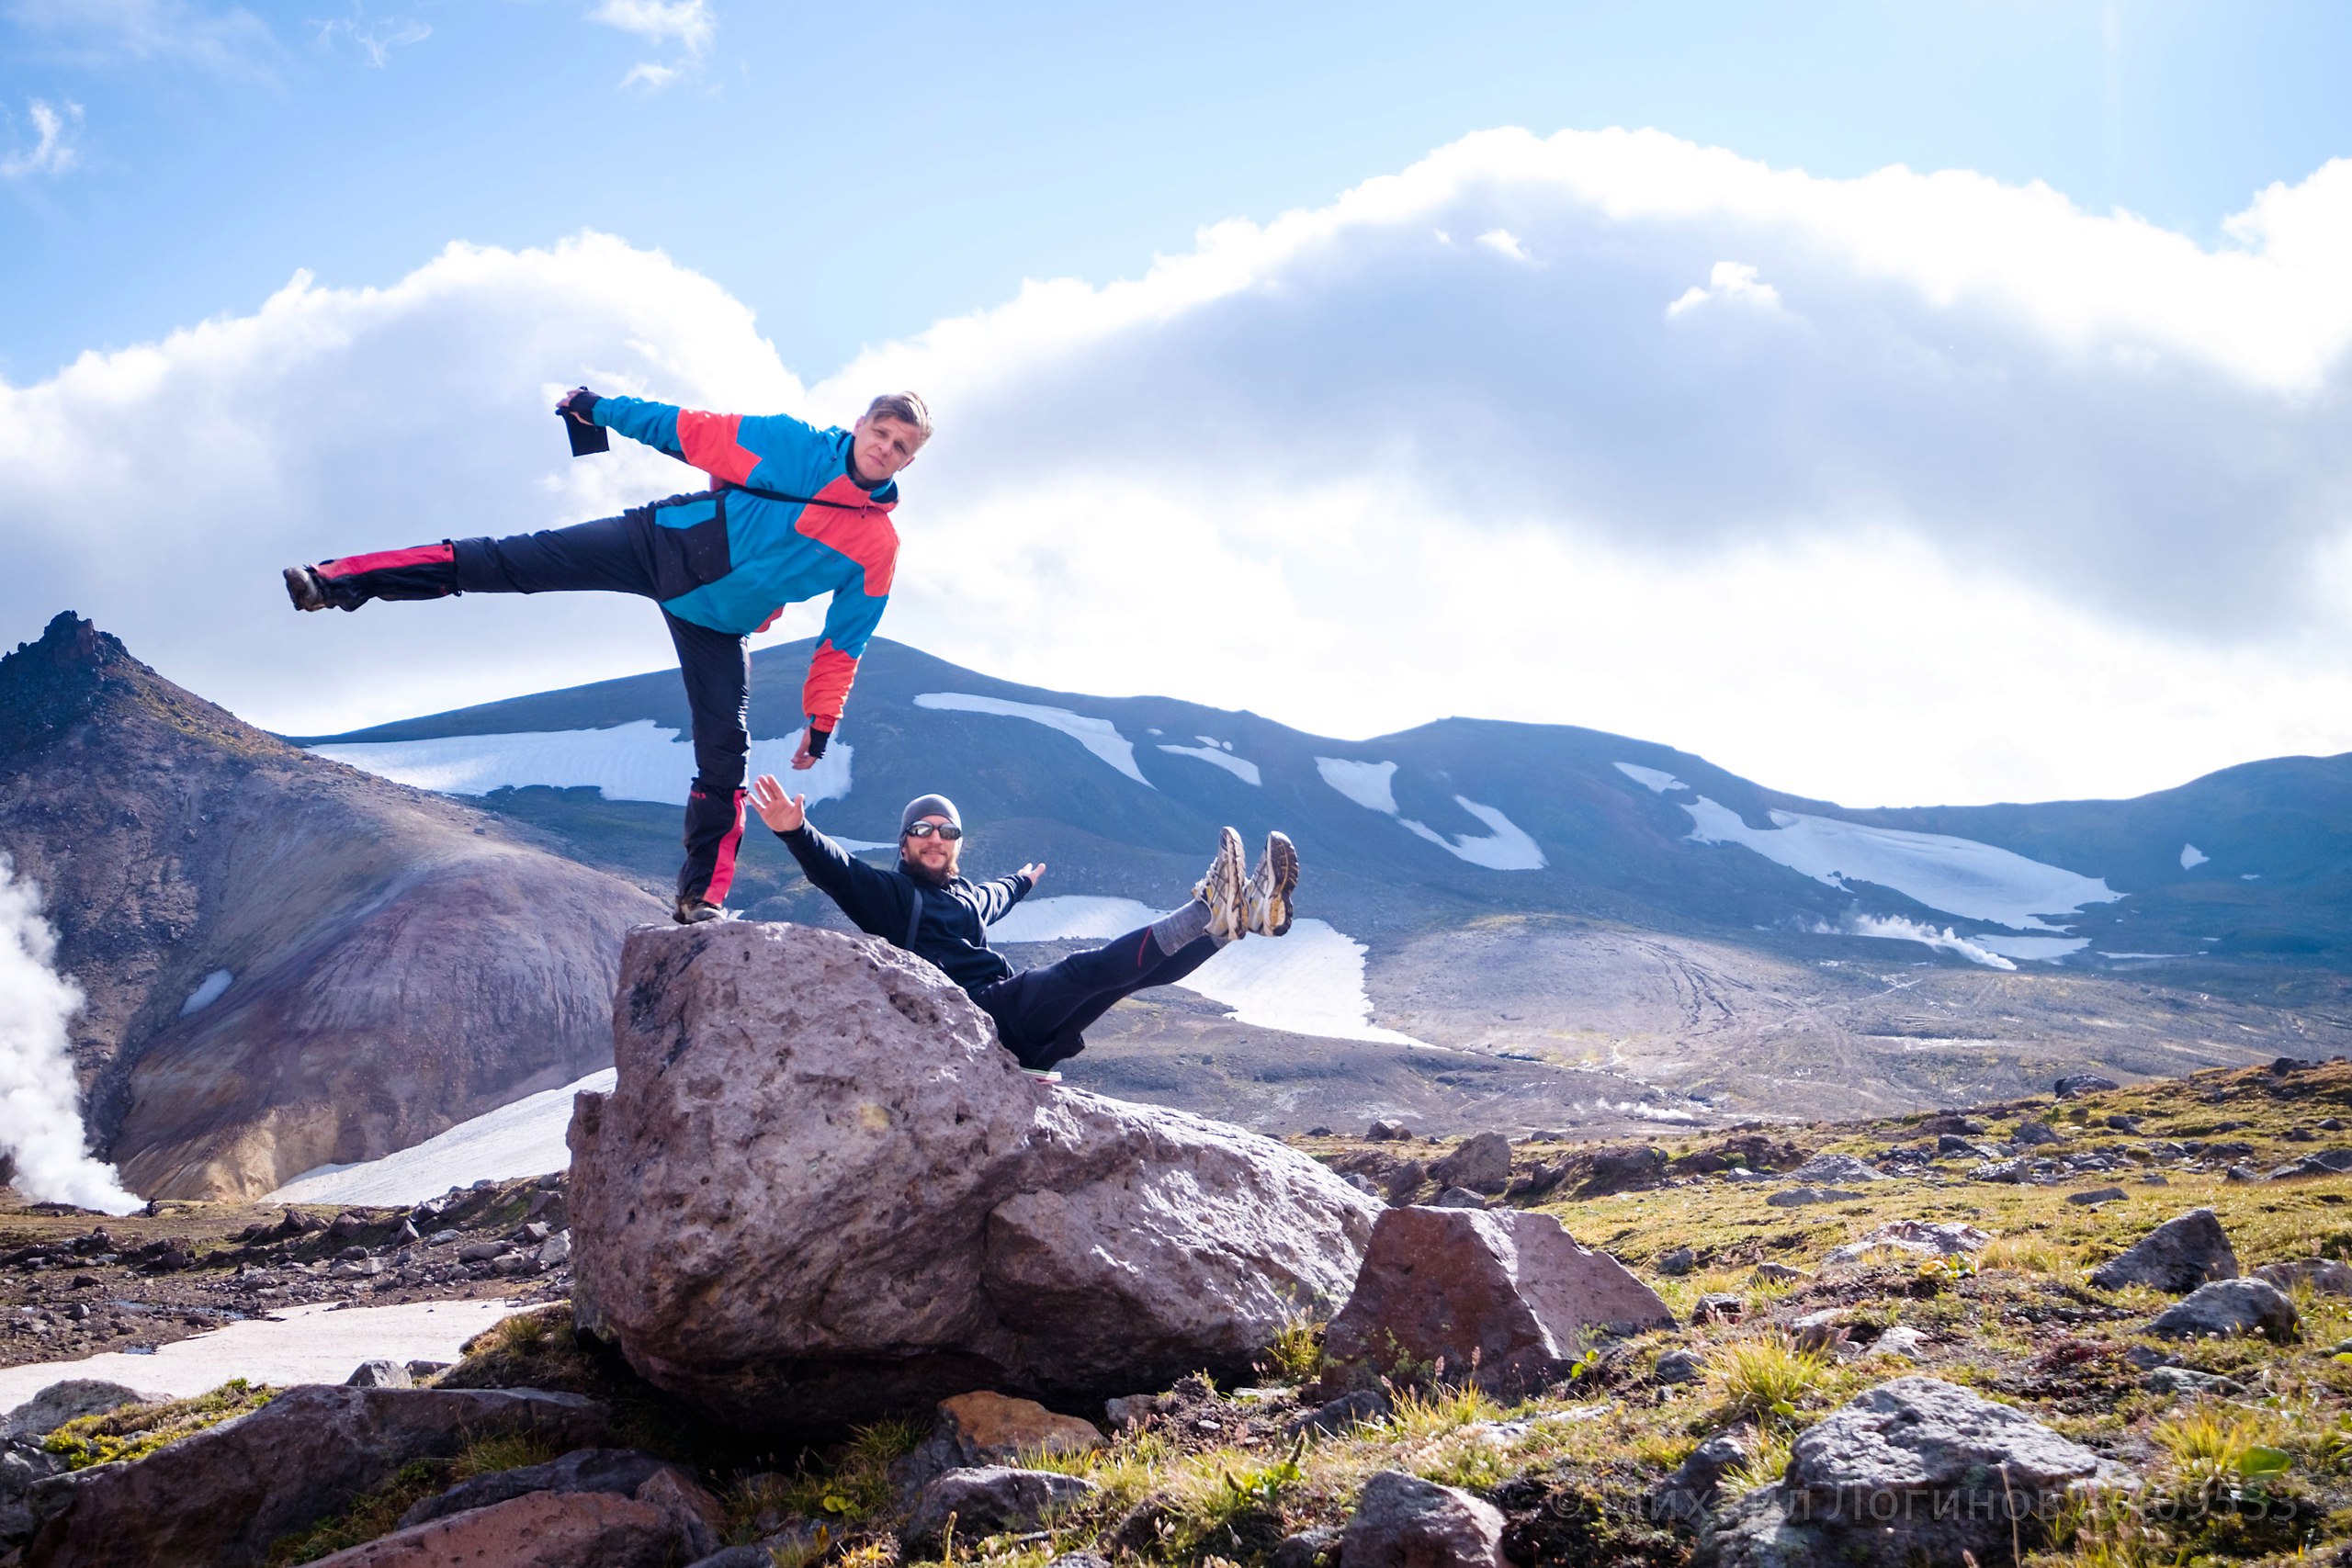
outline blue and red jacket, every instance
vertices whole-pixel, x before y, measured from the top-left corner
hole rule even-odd
[[[627,396],[604,396],[593,405],[594,423],[684,460],[717,480],[711,494],[662,505],[652,513],[657,526],[684,530],[724,519],[725,569],[689,591],[661,602],[664,609],[686,622],[742,636],[766,628],[786,605],[830,593],[831,604],[804,688],[803,708],[817,728],[830,730],[839,720],[860,659],[880,619],[891,587],[899,541],[888,514],[899,499],[895,479],[869,492],[850,477],[851,434],[837,427],[821,431],[788,415],[747,416],[698,412]]]

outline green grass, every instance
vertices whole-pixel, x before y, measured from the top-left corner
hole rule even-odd
[[[172,1443],[266,1404],[281,1391],[238,1378],[201,1395],[149,1405],[136,1405],[68,1421],[43,1438],[42,1448],[65,1459],[70,1470],[142,1458]]]

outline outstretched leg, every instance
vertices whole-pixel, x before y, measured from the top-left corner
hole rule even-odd
[[[973,999],[997,1021],[1000,1039],[1025,1068],[1043,1070],[1083,1049],[1082,1032],[1121,999],[1150,987],[1177,983],[1215,954],[1230,939],[1211,933],[1208,906],[1197,898],[1171,915],[1105,944],[1013,976],[975,992]]]
[[[749,639],[682,620],[665,613],[688,696],[697,773],[689,794],[685,817],[685,862],[678,876],[677,918],[685,924],[718,917],[730,887],[743,827],[745,773],[750,740],[748,727]]]
[[[635,513],[567,527],[501,538],[469,538],[333,558],[311,567],[288,568],[283,575],[297,608],[356,610],[372,599],[393,601],[431,599],[465,592],[614,592],[658,598],[646,527]]]

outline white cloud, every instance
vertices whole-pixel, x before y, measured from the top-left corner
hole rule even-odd
[[[375,69],[383,69],[394,50],[421,42],[433,36],[430,25],[413,17],[386,17],[370,20],[365,15],[363,7],[356,0],[349,17],[309,22],[321,50],[334,50],[338,37],[347,39]]]
[[[81,127],[85,112],[80,105],[68,102],[60,107],[38,98],[28,102],[27,114],[35,136],[33,146],[0,156],[0,179],[16,180],[34,175],[58,175],[74,166],[78,155],[72,139]]]
[[[645,62],[635,64],[621,81],[622,87],[639,85],[655,92],[674,83],[702,61],[709,48],[716,28],[716,17],[707,0],[603,0],[588,19],[642,38],[656,45],[675,44],[683,52],[682,60],[673,63]]]
[[[1524,262],[1531,259],[1521,242],[1507,229],[1496,228],[1477,236],[1476,243],[1511,259]]]
[[[187,66],[232,78],[272,80],[278,49],[267,23],[242,6],[210,7],[182,0],[9,0],[1,13],[30,37],[43,40],[50,56],[96,67],[145,62]]]
[[[173,675],[283,728],[311,731],[667,664],[668,646],[642,607],[600,599],[481,600],[298,618],[277,599],[276,568],[329,553],[594,516],[692,483],[684,469],[636,450],[570,463],[546,407],[574,382],[718,407],[845,419],[879,386],[917,386],[940,414],[940,435],[906,479],[903,568],[885,633],[1000,675],[1066,690],[1166,691],[1340,735],[1378,733],[1450,713],[1586,724],[1678,745],[1779,787],[1860,804],[2136,793],[2251,756],[2352,749],[2352,638],[2335,608],[2352,581],[2342,463],[2352,295],[2352,162],[2262,194],[2216,247],[1964,173],[1821,180],[1656,135],[1487,133],[1272,224],[1227,223],[1129,281],[1032,283],[1001,308],[944,321],[803,387],[724,290],[653,255],[594,235],[529,253],[457,247],[389,288],[329,289],[301,278],[264,305],[0,392],[0,484],[20,566],[0,587],[0,624],[25,637],[64,604],[93,614]],[[1168,653],[1206,602],[1250,606],[1253,634]],[[1514,267],[1436,236],[1501,230],[1544,265]],[[1663,311],[1703,277],[1707,308]],[[774,635],[814,630],[804,608]]]
[[[1755,266],[1724,260],[1713,265],[1707,286],[1693,286],[1668,305],[1667,313],[1670,318],[1712,299],[1736,300],[1761,307],[1777,307],[1781,299],[1773,286],[1760,282]]]

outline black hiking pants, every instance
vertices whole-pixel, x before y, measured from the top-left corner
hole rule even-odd
[[[501,538],[471,538],[324,561],[316,569],[335,603],[351,609],[368,599],[419,600],[468,592],[611,592],[655,599],[675,595],[655,554],[653,507],[571,526]],[[723,904],[731,882],[742,832],[748,750],[749,639],[683,620],[663,610],[688,695],[696,773],[687,798],[684,826],[685,861],[677,880],[678,895]]]
[[[974,1000],[996,1021],[1000,1040],[1026,1068],[1048,1068],[1083,1050],[1082,1032],[1120,999],[1148,987],[1175,983],[1192,973],[1220,949],[1214,937],[1202,936],[1172,954],[1162,954],[1149,925],[1099,947],[996,981],[971,993]]]

